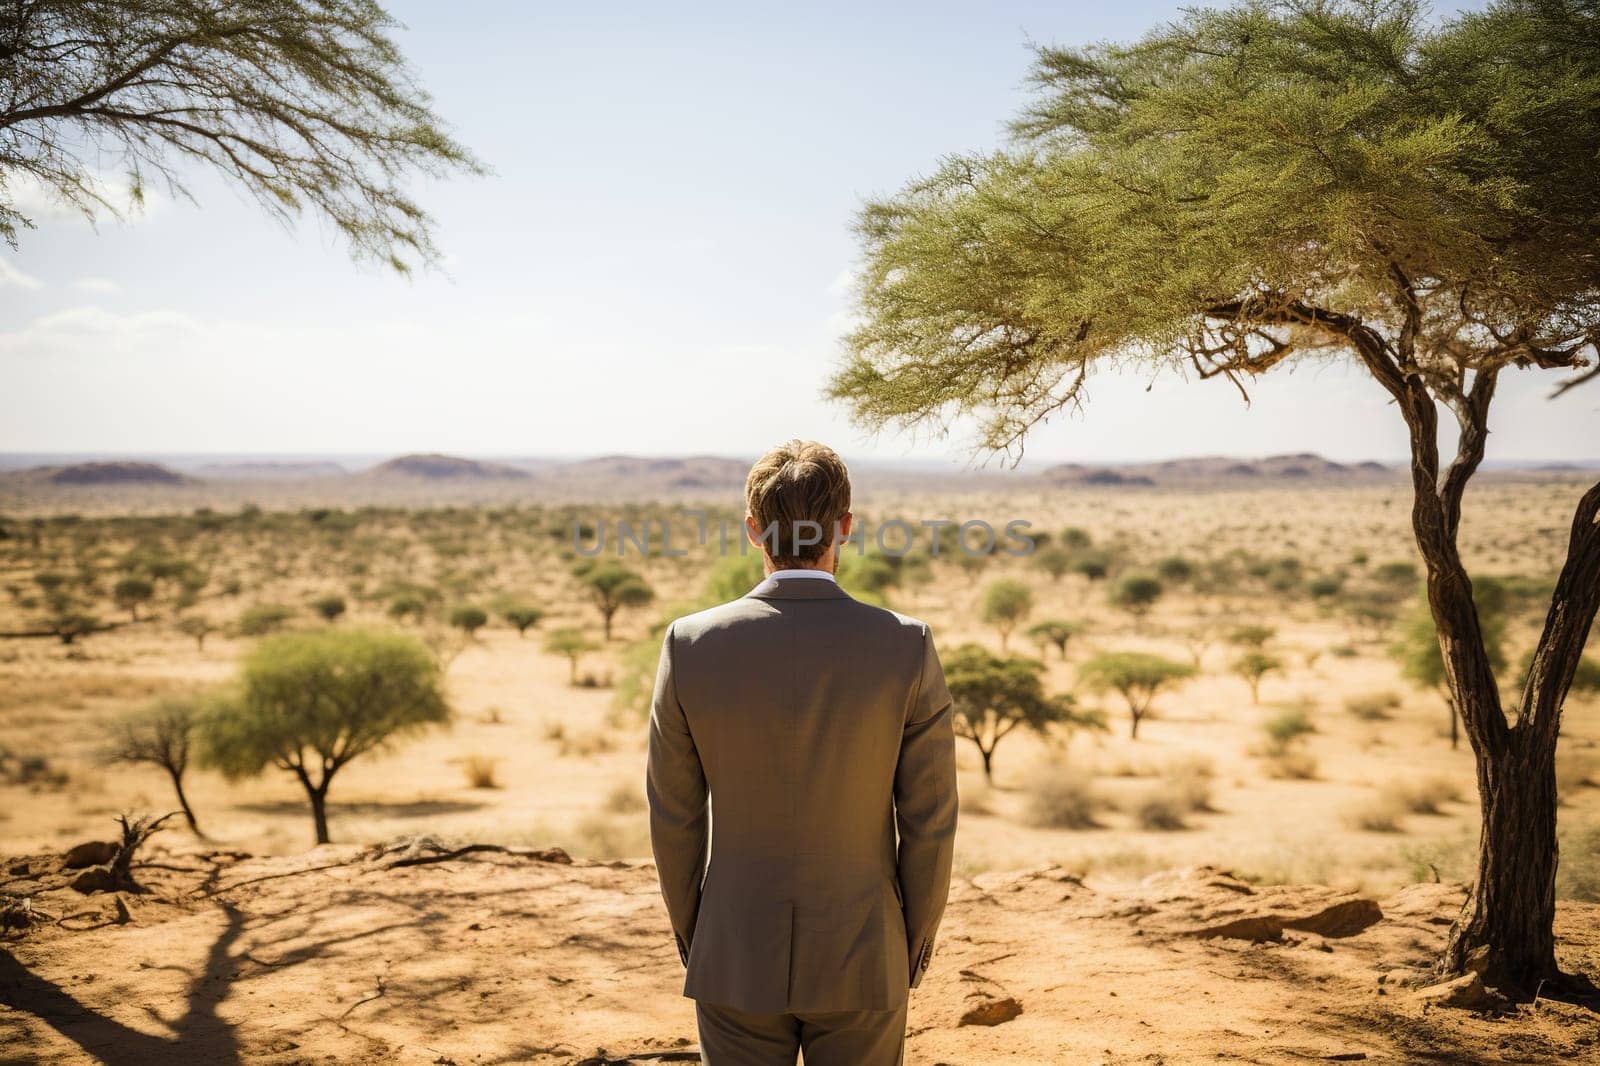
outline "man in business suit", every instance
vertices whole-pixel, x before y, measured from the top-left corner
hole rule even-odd
[[[834,580],[840,542],[851,526],[849,473],[836,453],[818,443],[793,441],[766,454],[748,474],[746,534],[764,552],[766,578],[745,597],[675,621],[665,634],[650,723],[647,785],[653,846],[663,895],[687,974],[683,994],[695,999],[703,1062],[716,1066],[792,1066],[803,1050],[806,1066],[889,1066],[903,1061],[907,996],[926,971],[948,892],[957,810],[951,701],[928,628],[923,622],[851,599]]]

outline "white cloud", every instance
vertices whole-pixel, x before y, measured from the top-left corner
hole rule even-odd
[[[102,294],[113,294],[121,291],[121,286],[116,282],[110,279],[99,277],[83,277],[74,280],[72,284],[73,288],[83,292]]]
[[[86,306],[54,312],[34,319],[19,329],[0,334],[0,357],[29,357],[64,358],[107,351],[133,354],[145,349],[145,345],[185,335],[193,336],[204,332],[201,324],[186,313],[164,310],[119,314],[98,307]]]
[[[0,259],[0,287],[14,287],[24,289],[37,289],[41,287],[41,283],[35,278],[26,274],[4,259]]]
[[[78,208],[64,198],[52,187],[31,176],[23,176],[8,183],[6,193],[11,205],[15,210],[37,222],[50,221],[67,221],[90,222]],[[149,187],[144,188],[142,200],[134,200],[132,182],[124,175],[90,172],[86,177],[86,184],[115,209],[124,221],[146,219],[166,203],[166,198]],[[104,207],[93,212],[97,218],[106,214]]]

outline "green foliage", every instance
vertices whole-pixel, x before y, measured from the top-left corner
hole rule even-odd
[[[440,671],[428,649],[415,639],[396,634],[356,629],[327,629],[272,636],[261,642],[243,665],[238,694],[204,719],[203,734],[205,760],[233,780],[253,776],[272,766],[294,774],[306,789],[312,805],[319,843],[328,841],[324,801],[333,776],[351,760],[434,725],[447,724],[451,715],[442,692]]]
[[[1227,635],[1228,642],[1242,648],[1261,649],[1277,635],[1276,627],[1254,624],[1234,627]]]
[[[452,627],[460,629],[469,636],[475,636],[476,632],[488,623],[488,613],[481,608],[469,605],[463,605],[455,608],[450,612],[449,623]]]
[[[451,172],[483,173],[483,166],[448,135],[391,36],[397,23],[378,3],[365,0],[287,0],[279,3],[218,5],[207,0],[135,0],[125,3],[55,3],[20,7],[6,18],[6,81],[28,91],[11,95],[0,116],[0,167],[6,175],[27,174],[55,196],[92,217],[98,207],[116,214],[122,206],[108,202],[94,173],[105,158],[116,157],[132,178],[132,199],[139,203],[149,178],[184,194],[198,163],[219,174],[275,217],[288,222],[309,206],[349,242],[354,254],[407,270],[409,259],[436,260],[431,220],[407,192],[415,175],[439,177]],[[0,235],[11,245],[32,222],[12,198],[0,195]]]
[[[343,597],[335,595],[328,595],[313,600],[311,606],[314,612],[326,622],[333,622],[346,613],[347,605]]]
[[[1071,622],[1054,619],[1048,619],[1036,623],[1028,628],[1026,635],[1043,649],[1049,645],[1055,646],[1062,660],[1065,660],[1067,644],[1072,637],[1082,632],[1084,628],[1081,623]]]
[[[1272,754],[1278,754],[1284,752],[1297,740],[1316,731],[1305,709],[1299,706],[1291,706],[1281,710],[1265,721],[1262,727],[1267,736]]]
[[[721,557],[712,568],[707,581],[707,597],[710,604],[726,602],[743,597],[764,579],[764,567],[762,557],[758,554],[734,554]]]
[[[567,658],[569,662],[569,683],[577,684],[577,665],[583,655],[599,649],[599,645],[589,639],[579,629],[564,627],[550,631],[546,636],[543,647],[546,653]]]
[[[1100,692],[1115,691],[1122,695],[1128,706],[1130,714],[1130,736],[1137,740],[1138,728],[1157,694],[1194,676],[1197,671],[1193,666],[1167,659],[1151,653],[1125,651],[1101,653],[1081,665],[1078,670],[1079,680],[1091,691]]]
[[[991,583],[984,590],[981,602],[981,613],[984,621],[996,627],[1000,634],[1002,652],[1006,649],[1011,631],[1032,612],[1033,600],[1032,593],[1026,585],[1014,580],[1002,580]]]
[[[527,604],[514,604],[502,609],[501,616],[509,624],[515,628],[520,636],[524,636],[527,630],[537,626],[544,616],[545,612],[542,608]]]
[[[1058,580],[1072,570],[1073,556],[1069,551],[1058,547],[1047,547],[1034,552],[1032,559],[1033,563],[1051,577],[1052,580]]]
[[[262,604],[246,609],[239,618],[236,624],[236,630],[242,636],[252,637],[261,636],[276,632],[284,627],[295,615],[295,611],[290,607],[274,604]]]
[[[1421,603],[1411,615],[1398,642],[1389,651],[1399,663],[1402,676],[1420,687],[1446,690],[1447,678],[1435,624],[1424,594]],[[1481,577],[1474,582],[1473,589],[1484,645],[1491,667],[1498,672],[1505,668],[1506,598],[1503,586],[1493,578]]]
[[[975,744],[982,759],[986,778],[992,780],[992,757],[999,742],[1020,727],[1042,732],[1053,723],[1093,727],[1089,719],[1076,717],[1070,699],[1045,696],[1041,679],[1043,665],[1035,660],[997,656],[976,644],[962,644],[944,657],[943,668],[951,696],[955,734]]]
[[[614,562],[603,560],[589,560],[574,568],[573,574],[588,591],[602,617],[605,640],[611,640],[614,616],[621,608],[642,606],[653,601],[655,593],[639,574]]]
[[[1431,369],[1421,383],[1449,401],[1462,369],[1525,359],[1529,336],[1539,337],[1541,366],[1574,367],[1600,320],[1600,265],[1593,256],[1593,220],[1600,212],[1600,184],[1592,180],[1600,139],[1600,18],[1591,5],[1505,0],[1437,22],[1417,4],[1327,0],[1311,4],[1241,3],[1222,9],[1191,9],[1132,44],[1040,49],[1033,75],[1040,94],[1015,124],[1016,144],[992,154],[955,156],[895,196],[868,204],[857,221],[864,257],[849,358],[829,386],[868,427],[977,419],[985,448],[1014,450],[1037,422],[1078,405],[1091,368],[1134,362],[1238,377],[1351,349],[1359,335],[1370,368],[1392,367],[1399,347],[1425,352]]]
[[[139,606],[149,602],[154,596],[155,589],[153,583],[145,578],[129,576],[119,580],[113,588],[113,597],[118,607],[129,611],[132,618],[137,620]]]
[[[1190,560],[1181,556],[1168,556],[1157,561],[1154,568],[1155,575],[1163,581],[1178,584],[1190,581],[1195,576],[1196,568]]]
[[[1137,619],[1148,613],[1163,594],[1164,588],[1160,580],[1149,574],[1136,573],[1127,575],[1120,579],[1111,590],[1110,599],[1112,604],[1130,613]]]
[[[1235,660],[1232,665],[1233,671],[1245,680],[1250,688],[1253,703],[1259,700],[1259,685],[1267,673],[1281,672],[1283,668],[1282,660],[1274,656],[1258,650],[1247,651]]]

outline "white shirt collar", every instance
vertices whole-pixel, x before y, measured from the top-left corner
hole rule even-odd
[[[817,569],[792,568],[775,570],[768,577],[772,579],[785,579],[794,578],[835,580],[834,575],[829,572]]]

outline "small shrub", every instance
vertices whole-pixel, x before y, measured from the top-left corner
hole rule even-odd
[[[496,774],[497,759],[481,755],[470,755],[463,760],[463,771],[470,787],[477,789],[495,789],[500,787]]]
[[[1173,831],[1188,828],[1183,818],[1190,808],[1184,796],[1172,788],[1162,787],[1147,794],[1136,803],[1133,811],[1137,824],[1143,829],[1161,831]]]
[[[1600,822],[1591,822],[1569,827],[1560,833],[1560,862],[1557,870],[1556,887],[1556,898],[1589,902],[1600,902]]]
[[[1353,716],[1362,721],[1384,721],[1390,719],[1393,713],[1402,704],[1399,695],[1391,691],[1385,691],[1355,695],[1347,698],[1344,703],[1345,709]]]
[[[1267,760],[1266,771],[1270,777],[1283,780],[1315,780],[1318,774],[1318,762],[1313,756],[1303,751],[1291,749],[1270,754]]]
[[[637,784],[630,782],[620,782],[605,796],[604,809],[615,814],[629,814],[643,811],[647,806],[645,796]]]
[[[1556,767],[1557,791],[1564,803],[1580,790],[1586,788],[1600,787],[1600,762],[1593,754],[1558,751]]]
[[[1295,741],[1316,731],[1305,709],[1299,706],[1292,706],[1283,709],[1263,723],[1263,729],[1267,735],[1271,751],[1275,753],[1284,751]]]
[[[592,730],[576,733],[568,733],[563,730],[557,741],[559,754],[563,757],[589,758],[614,751],[616,746],[612,737],[607,732]]]
[[[1212,803],[1212,779],[1214,775],[1214,768],[1208,760],[1196,757],[1178,761],[1167,768],[1164,789],[1167,793],[1178,800],[1185,811],[1206,812],[1214,810]]]
[[[1088,829],[1100,826],[1095,816],[1106,804],[1087,778],[1069,773],[1065,767],[1057,765],[1036,771],[1026,783],[1025,821],[1032,826],[1049,828]]]
[[[1392,793],[1384,793],[1358,803],[1347,812],[1347,818],[1352,827],[1370,832],[1385,833],[1401,832],[1402,818],[1407,806],[1403,800]]]
[[[1414,814],[1435,815],[1440,814],[1443,803],[1460,801],[1462,794],[1460,787],[1448,778],[1436,776],[1419,782],[1398,782],[1391,785],[1385,790],[1385,796],[1395,804]]]

